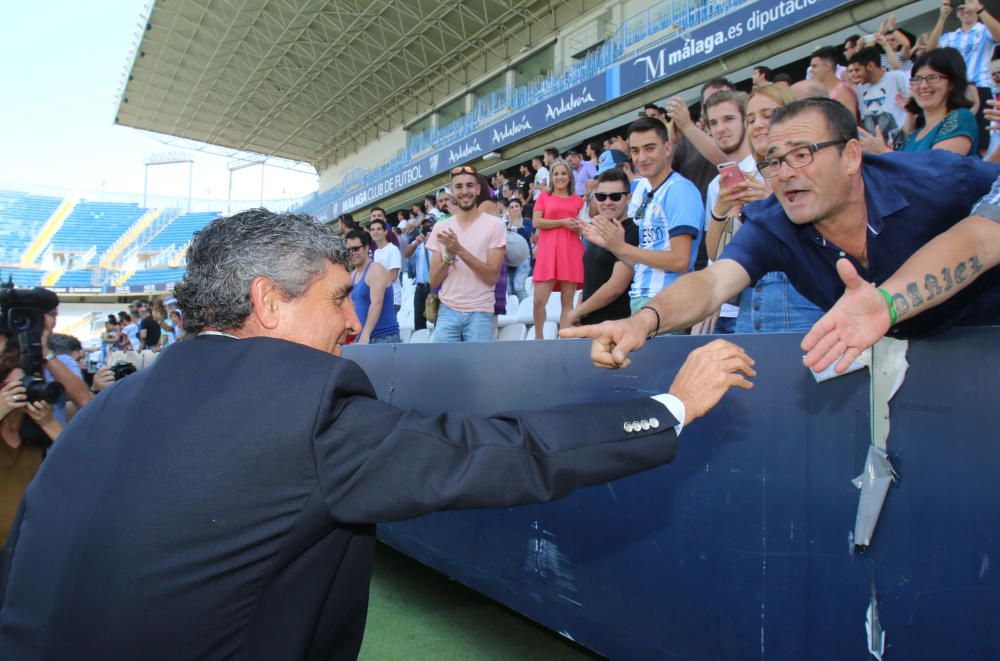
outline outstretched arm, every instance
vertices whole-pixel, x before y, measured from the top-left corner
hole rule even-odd
[[[982,216],[970,216],[935,238],[908,259],[881,287],[892,300],[898,322],[917,315],[948,300],[969,285],[982,273],[1000,263],[1000,208],[996,220]],[[807,353],[803,361],[806,366],[821,372],[837,360],[835,371],[842,373],[861,352],[875,343],[889,330],[892,321],[888,299],[875,285],[864,281],[847,259],[840,259],[837,264],[838,273],[845,284],[846,291],[830,310],[817,322],[803,340],[801,347]],[[907,295],[911,291],[924,291],[929,295],[914,298]],[[987,213],[989,207],[981,206],[982,212]],[[942,286],[943,281],[950,283],[947,287]]]
[[[744,268],[734,260],[722,259],[703,270],[685,274],[654,297],[646,307],[627,319],[604,322],[596,325],[568,328],[560,331],[560,338],[589,338],[593,340],[591,357],[596,366],[608,368],[625,367],[630,364],[628,353],[639,349],[652,334],[688,327],[706,318],[725,302],[750,284],[750,277]]]
[[[589,402],[534,411],[505,412],[488,418],[450,413],[429,417],[413,412],[405,412],[378,400],[362,370],[349,360],[338,361],[323,391],[313,441],[319,484],[331,514],[337,522],[354,523],[393,521],[445,509],[504,507],[549,501],[563,496],[578,487],[606,482],[672,461],[676,450],[677,424],[687,425],[714,407],[731,387],[750,389],[754,361],[739,347],[721,339],[694,350],[677,373],[668,394],[624,400]],[[647,423],[633,426],[631,420]]]

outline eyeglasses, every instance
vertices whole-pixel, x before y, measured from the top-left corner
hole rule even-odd
[[[627,193],[621,192],[616,192],[614,193],[595,193],[594,196],[598,202],[603,202],[609,198],[613,201],[616,202],[620,201]]]
[[[642,202],[636,211],[633,219],[637,221],[642,219],[644,215],[646,209],[650,201],[652,201],[655,192],[651,191],[647,192]]]
[[[478,173],[473,167],[469,166],[459,166],[452,169],[450,173],[452,175],[466,174],[475,175]]]
[[[830,146],[846,144],[847,140],[839,139],[797,147],[781,156],[762,161],[757,164],[758,171],[765,178],[772,178],[778,175],[782,163],[787,163],[792,169],[801,169],[813,163],[815,152]]]
[[[935,84],[942,80],[949,80],[950,77],[935,73],[924,76],[915,75],[911,77],[909,83],[911,87],[918,87],[922,82],[926,82],[930,84]]]
[[[347,246],[347,251],[352,254],[356,253],[360,251],[364,248],[363,244],[362,246]]]

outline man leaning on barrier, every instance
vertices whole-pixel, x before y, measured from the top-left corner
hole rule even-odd
[[[960,221],[1000,174],[1000,166],[935,150],[924,153],[896,153],[862,157],[854,117],[836,101],[816,98],[798,101],[776,110],[772,116],[765,159],[757,165],[762,175],[773,180],[774,196],[744,207],[742,227],[725,249],[720,259],[704,270],[682,276],[629,319],[560,331],[562,336],[593,338],[592,359],[599,366],[613,368],[628,365],[628,354],[641,347],[651,334],[692,326],[712,313],[717,307],[768,272],[782,270],[800,293],[824,310],[829,310],[845,290],[836,266],[838,260],[847,259],[865,281],[883,282],[922,246]],[[955,325],[984,325],[1000,323],[1000,272],[994,269],[934,309],[901,322],[889,331],[896,336],[920,336],[943,331]],[[911,304],[935,297],[939,291],[955,286],[943,277],[906,290],[905,297]]]
[[[847,259],[837,262],[838,271],[845,285],[845,292],[824,317],[817,322],[803,340],[802,349],[807,352],[803,362],[820,372],[836,361],[836,372],[844,372],[862,351],[874,344],[896,324],[944,303],[990,272],[995,277],[1000,263],[1000,178],[990,192],[971,210],[971,215],[925,245],[888,279],[879,286],[864,280]],[[1000,310],[1000,301],[994,299],[994,309]]]
[[[409,518],[437,510],[521,505],[556,499],[581,486],[605,482],[672,461],[680,428],[710,410],[730,387],[751,388],[752,361],[739,347],[719,339],[692,352],[665,395],[477,417],[446,414],[428,417],[380,402],[359,365],[338,356],[344,336],[361,330],[351,302],[344,242],[329,228],[309,218],[253,210],[213,221],[191,243],[186,275],[176,290],[192,340],[179,343],[146,369],[106,388],[73,422],[51,452],[18,512],[0,569],[0,650],[10,659],[354,659],[363,635],[374,543],[374,523]],[[158,421],[139,439],[133,430],[154,417]]]

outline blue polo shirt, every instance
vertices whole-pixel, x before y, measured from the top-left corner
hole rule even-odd
[[[845,289],[834,267],[838,259],[848,257],[864,279],[878,284],[889,278],[917,249],[967,216],[978,200],[989,192],[994,181],[1000,176],[1000,165],[937,150],[922,152],[864,156],[862,171],[868,215],[868,269],[826,239],[811,224],[799,226],[789,220],[774,195],[744,208],[742,225],[720,257],[737,261],[748,273],[753,283],[770,271],[785,271],[795,289],[825,311],[839,299]],[[905,338],[942,332],[954,325],[1000,325],[1000,269],[994,268],[952,299],[897,325],[889,333]],[[909,294],[929,298],[934,282],[919,282]],[[945,288],[954,274],[936,273],[937,284]]]

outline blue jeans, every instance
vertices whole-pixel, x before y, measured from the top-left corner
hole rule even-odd
[[[400,334],[397,332],[389,334],[370,339],[370,344],[392,344],[401,343],[401,339]]]
[[[508,267],[508,291],[512,291],[518,298],[519,302],[528,298],[525,286],[527,279],[531,274],[531,267],[530,260],[525,260],[522,264],[516,267]],[[508,310],[506,314],[514,314],[517,310]]]
[[[452,309],[443,303],[439,303],[438,315],[431,341],[435,343],[458,342],[487,342],[492,341],[493,333],[493,314],[489,312],[462,312]]]
[[[823,313],[820,309],[794,289],[783,272],[772,272],[764,275],[756,284],[744,290],[740,297],[740,311],[736,325],[736,333],[807,332]]]

